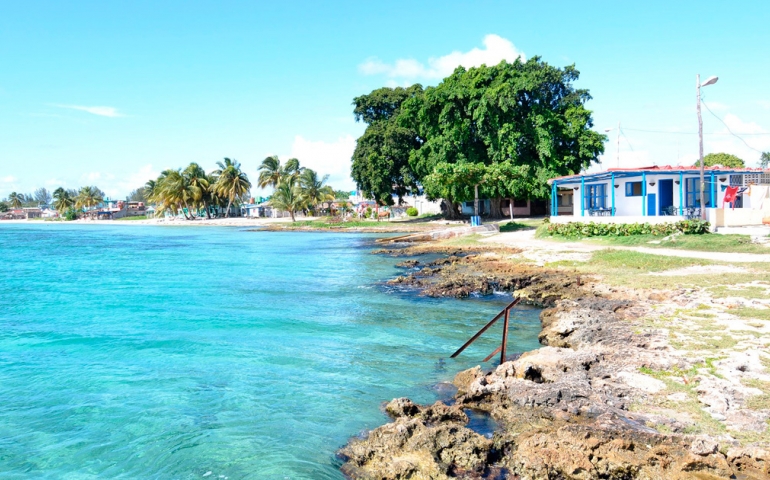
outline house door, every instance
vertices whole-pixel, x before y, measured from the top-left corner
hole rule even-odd
[[[673,180],[660,180],[658,192],[660,197],[659,200],[659,206],[658,215],[666,215],[673,205]]]
[[[656,216],[656,195],[654,194],[648,194],[647,197],[647,216]]]

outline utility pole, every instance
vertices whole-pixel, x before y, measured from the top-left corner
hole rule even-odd
[[[703,151],[703,129],[701,111],[701,87],[712,85],[718,81],[718,77],[715,76],[709,77],[702,85],[700,81],[700,75],[696,73],[697,108],[698,122],[699,146],[700,180],[700,200],[701,218],[706,221],[705,188],[705,179]],[[716,199],[713,199],[714,204],[716,204]]]
[[[698,125],[699,143],[699,154],[700,176],[700,201],[701,219],[706,221],[706,212],[704,200],[705,198],[704,191],[705,193],[705,180],[703,152],[703,136],[702,127],[701,104],[701,90],[700,75],[696,74],[697,106]]]

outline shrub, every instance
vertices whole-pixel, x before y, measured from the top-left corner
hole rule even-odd
[[[367,207],[365,212],[366,214],[366,218],[370,218],[372,215],[372,209],[371,207]]]
[[[406,209],[406,214],[409,216],[413,217],[417,216],[419,212],[418,211],[415,207],[410,207]]]
[[[64,214],[64,218],[68,221],[72,221],[77,219],[77,211],[73,208],[69,208]]]
[[[563,224],[549,223],[545,229],[548,235],[555,235],[574,238],[579,237],[647,235],[666,236],[676,233],[693,234],[704,234],[709,232],[709,222],[698,220],[685,220],[674,223],[663,223],[659,224],[639,223],[628,224],[571,222]]]

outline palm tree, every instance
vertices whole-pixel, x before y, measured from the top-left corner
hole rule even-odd
[[[75,200],[75,206],[78,208],[82,208],[89,209],[98,205],[103,201],[103,194],[96,186],[85,186],[80,189]]]
[[[292,221],[295,222],[294,212],[305,207],[306,203],[300,186],[297,181],[293,181],[289,178],[282,181],[278,184],[270,200],[271,206],[280,210],[289,211]]]
[[[194,218],[191,213],[190,204],[195,201],[197,194],[198,196],[197,188],[192,185],[187,177],[183,175],[181,169],[167,169],[162,172],[156,183],[156,192],[155,197],[162,205],[161,210],[170,210],[175,214],[181,209],[186,220]]]
[[[319,179],[317,172],[311,169],[305,168],[301,173],[299,177],[299,183],[302,194],[309,208],[314,210],[316,205],[325,202],[335,200],[334,190],[329,186],[325,184],[328,179],[329,175],[326,175]]]
[[[59,214],[63,214],[75,205],[75,199],[68,190],[60,187],[53,192],[53,198],[54,200],[53,205]]]
[[[11,207],[15,209],[21,208],[26,200],[24,195],[16,192],[12,192],[8,197],[8,202]]]
[[[206,212],[207,218],[211,218],[208,207],[210,199],[211,199],[209,178],[206,173],[198,164],[193,162],[185,169],[182,173],[190,187],[193,200],[196,206],[202,205]]]
[[[276,187],[280,181],[283,173],[281,163],[278,157],[274,155],[268,157],[263,160],[258,170],[259,172],[259,176],[257,182],[257,186],[260,188],[265,188],[269,186]]]
[[[225,217],[229,217],[230,209],[233,203],[242,199],[247,195],[251,187],[251,183],[248,179],[248,176],[241,170],[241,166],[239,162],[225,158],[224,162],[216,162],[219,168],[213,172],[217,179],[213,189],[216,194],[228,200]]]

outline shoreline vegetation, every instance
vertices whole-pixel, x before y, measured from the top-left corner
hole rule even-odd
[[[588,242],[547,241],[535,239],[533,225],[488,237],[474,236],[377,250],[373,253],[400,257],[402,273],[388,282],[426,295],[460,297],[506,291],[545,308],[541,315],[540,349],[514,354],[503,365],[486,364],[458,373],[453,382],[456,393],[451,401],[420,406],[403,397],[391,400],[384,408],[393,421],[352,440],[339,451],[343,473],[353,479],[448,478],[675,478],[769,478],[770,464],[770,263],[750,260],[769,256],[746,253],[747,262],[741,265],[710,259],[714,252],[699,252],[703,258],[685,258],[614,249]],[[491,436],[468,423],[470,414],[489,416],[496,426]],[[470,337],[480,325],[467,328]]]

